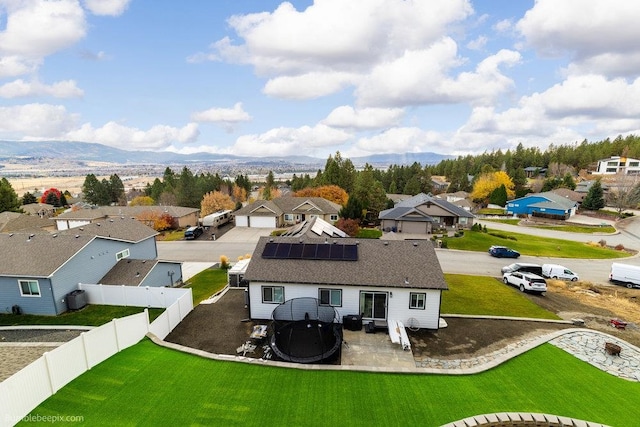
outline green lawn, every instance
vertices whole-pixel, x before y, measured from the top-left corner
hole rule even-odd
[[[209,268],[195,275],[187,281],[186,288],[192,288],[194,306],[207,299],[225,287],[227,283],[227,271],[219,268]]]
[[[445,274],[445,279],[450,289],[442,293],[441,313],[449,314],[486,315],[551,319],[561,319],[557,315],[542,308],[523,296],[516,288],[505,284],[493,277],[450,274]],[[543,295],[538,298],[545,298]]]
[[[483,221],[500,223],[512,225],[517,225],[519,224],[521,220],[519,219],[515,219],[511,218],[513,219],[483,219]]]
[[[465,231],[463,237],[447,238],[447,248],[452,249],[486,252],[493,245],[501,245],[510,247],[525,255],[567,258],[606,259],[622,258],[630,256],[627,252],[594,246],[580,242],[534,236],[525,234],[487,229],[488,233],[476,231]]]
[[[88,305],[80,311],[69,312],[56,316],[26,315],[0,314],[0,325],[4,326],[27,325],[67,325],[98,326],[107,323],[115,318],[119,318],[142,312],[144,307],[100,305]],[[150,308],[149,313],[150,321],[154,320],[165,310],[160,308]]]
[[[498,412],[534,412],[556,414],[610,425],[623,426],[640,417],[637,398],[640,394],[640,384],[616,378],[547,343],[485,373],[466,376],[418,375],[302,370],[213,361],[159,347],[146,340],[110,358],[79,377],[31,412],[31,416],[66,415],[84,416],[84,424],[93,426],[134,425],[202,425],[255,426],[276,425],[333,426],[412,425],[435,426],[474,415]]]
[[[535,228],[550,230],[569,232],[578,233],[583,233],[587,234],[592,233],[613,233],[616,231],[615,227],[609,225],[601,226],[577,225],[560,225],[556,226],[536,225]]]
[[[367,238],[376,239],[381,237],[383,233],[379,229],[373,228],[364,228],[360,229],[356,237],[361,238]]]

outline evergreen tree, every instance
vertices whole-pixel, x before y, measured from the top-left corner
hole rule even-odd
[[[32,193],[28,192],[27,192],[23,194],[22,199],[22,205],[32,204],[33,203],[37,203],[37,198]]]
[[[507,192],[506,188],[504,184],[502,184],[502,185],[494,190],[491,194],[489,199],[489,203],[504,207],[506,205],[507,199]]]
[[[176,185],[176,189],[175,193],[177,198],[177,205],[185,207],[200,208],[202,196],[198,190],[197,181],[192,172],[185,166],[182,170]]]
[[[363,216],[363,208],[362,204],[355,196],[351,196],[348,200],[346,205],[340,210],[339,214],[340,218],[349,219],[361,220]]]
[[[585,209],[592,210],[599,210],[605,206],[605,201],[603,195],[603,191],[600,180],[596,180],[589,190],[583,201],[581,206]]]
[[[13,212],[22,212],[20,201],[15,191],[7,179],[3,177],[0,181],[0,212],[8,211]]]
[[[574,180],[572,175],[570,173],[566,173],[563,178],[562,181],[562,186],[571,190],[575,190],[576,186],[575,180]]]
[[[84,195],[84,200],[88,203],[100,206],[108,205],[110,202],[110,197],[107,180],[103,179],[101,183],[94,174],[88,174],[82,186],[82,191]]]
[[[123,183],[117,174],[110,175],[110,178],[108,184],[108,190],[109,194],[110,202],[119,205],[126,205],[126,197]]]
[[[421,191],[420,183],[418,178],[417,176],[413,176],[407,183],[404,188],[403,193],[404,194],[413,196],[419,194]]]

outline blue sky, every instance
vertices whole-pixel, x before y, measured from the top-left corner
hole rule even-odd
[[[621,0],[426,0],[311,0],[286,2],[267,0],[0,0],[0,140],[70,140],[102,143],[116,148],[191,153],[200,151],[258,156],[303,154],[323,158],[337,151],[348,157],[377,153],[429,151],[444,154],[463,154],[513,148],[518,144],[541,147],[640,133],[640,2]]]

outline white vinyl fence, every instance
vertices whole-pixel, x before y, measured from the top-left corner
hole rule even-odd
[[[11,426],[17,423],[37,406],[78,376],[117,353],[137,343],[150,331],[163,340],[193,308],[192,289],[158,288],[135,288],[141,292],[132,292],[128,289],[123,291],[120,286],[94,285],[81,285],[80,289],[84,289],[88,294],[88,301],[92,304],[123,305],[167,308],[153,323],[149,323],[148,311],[113,320],[106,324],[83,333],[78,337],[48,352],[32,363],[0,383],[0,427]],[[156,305],[156,301],[163,301],[166,305]]]

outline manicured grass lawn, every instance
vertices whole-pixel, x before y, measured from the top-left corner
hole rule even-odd
[[[572,225],[546,226],[544,225],[538,225],[533,227],[542,229],[560,231],[578,233],[613,233],[616,231],[615,227],[608,225],[604,226]]]
[[[485,208],[478,210],[477,214],[484,215],[502,215],[506,214],[504,209],[494,208]]]
[[[182,230],[166,230],[162,232],[161,233],[157,238],[158,241],[176,241],[183,240],[184,238],[184,229],[180,229]]]
[[[226,286],[227,282],[227,271],[219,268],[209,268],[195,275],[187,281],[186,288],[192,288],[193,300],[194,306],[198,304],[202,301],[212,296]]]
[[[520,223],[520,219],[483,219],[483,221],[500,223],[512,225],[517,225]]]
[[[448,314],[484,315],[551,319],[561,319],[556,314],[543,309],[526,298],[514,287],[509,286],[492,277],[451,274],[445,274],[445,279],[450,289],[442,293],[441,313]],[[545,298],[543,295],[538,298]]]
[[[488,229],[488,233],[476,231],[465,231],[463,237],[447,238],[447,245],[449,249],[455,249],[485,252],[493,245],[507,246],[518,251],[524,255],[570,258],[605,259],[621,258],[630,256],[628,253],[586,244],[581,242],[533,236],[525,234],[494,230]]]
[[[301,370],[213,361],[158,347],[146,340],[110,358],[79,377],[35,409],[31,416],[64,415],[84,416],[84,424],[94,426],[133,425],[198,425],[261,426],[278,425],[330,426],[413,425],[436,426],[477,414],[500,412],[532,412],[556,414],[611,425],[627,425],[640,417],[637,398],[640,394],[640,384],[620,379],[601,371],[549,344],[545,344],[498,367],[480,374],[465,376],[420,375]]]
[[[383,233],[379,229],[371,228],[364,228],[360,229],[356,237],[361,238],[367,238],[376,239],[381,237]]]
[[[0,325],[4,326],[27,325],[66,325],[99,326],[109,322],[115,318],[123,317],[142,312],[144,307],[119,306],[101,305],[88,305],[79,311],[65,313],[55,316],[27,315],[0,314]],[[160,308],[150,308],[149,313],[150,321],[154,320],[165,310]]]

